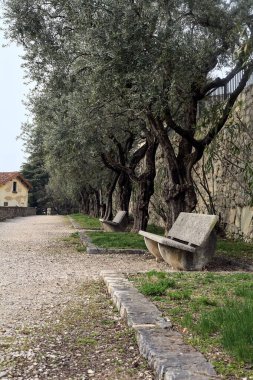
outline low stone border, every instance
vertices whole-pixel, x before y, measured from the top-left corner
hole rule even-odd
[[[120,313],[121,317],[126,318],[128,325],[135,329],[140,353],[147,359],[149,364],[154,370],[157,379],[162,380],[198,380],[217,379],[219,378],[211,364],[205,359],[203,355],[190,346],[184,343],[181,334],[173,330],[171,322],[162,317],[161,312],[148,300],[141,294],[137,290],[121,273],[106,271],[100,272],[106,284],[113,301]]]
[[[95,245],[94,245],[89,237],[85,232],[90,231],[103,230],[101,229],[85,229],[83,228],[69,216],[68,217],[68,218],[72,225],[75,229],[79,230],[80,239],[82,242],[86,247],[86,252],[89,254],[115,254],[113,253],[121,254],[119,253],[128,254],[147,254],[149,253],[145,250],[136,249],[132,249],[106,248],[102,248]]]

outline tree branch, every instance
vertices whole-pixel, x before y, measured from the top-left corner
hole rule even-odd
[[[184,129],[177,125],[173,119],[170,111],[168,107],[167,107],[164,112],[165,120],[168,126],[172,129],[178,134],[192,144],[192,146],[198,149],[200,144],[199,143],[196,139],[194,139],[192,132]]]
[[[253,71],[253,64],[247,68],[244,72],[243,76],[238,86],[230,96],[223,111],[223,114],[218,122],[207,134],[203,139],[198,142],[198,143],[204,147],[208,146],[217,135],[223,127],[227,120],[229,116],[230,112],[236,101],[238,97],[245,87],[249,78]]]

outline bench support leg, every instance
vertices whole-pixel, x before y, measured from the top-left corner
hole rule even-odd
[[[167,245],[157,244],[161,255],[165,262],[169,264],[173,269],[178,270],[189,270],[187,271],[196,270],[202,270],[204,267],[210,260],[213,256],[215,252],[216,242],[216,235],[214,231],[210,235],[209,239],[200,247],[196,248],[196,252],[190,252],[180,249],[172,247]]]
[[[155,257],[157,262],[163,261],[163,257],[162,257],[158,247],[158,243],[152,240],[147,238],[148,237],[144,237],[144,240],[147,248],[150,253]]]

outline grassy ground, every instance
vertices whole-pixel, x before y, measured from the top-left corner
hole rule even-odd
[[[246,273],[237,273],[223,274],[206,272],[196,273],[183,272],[177,273],[166,273],[152,271],[146,274],[131,277],[141,292],[152,299],[165,316],[169,317],[174,325],[183,335],[187,343],[192,344],[210,360],[219,374],[223,375],[225,379],[253,379],[253,275]]]
[[[215,258],[208,264],[207,269],[216,271],[219,270],[229,270],[231,271],[239,269],[240,265],[253,265],[253,245],[242,241],[237,241],[218,239]],[[91,231],[92,232],[87,232],[93,243],[99,247],[104,248],[123,248],[146,249],[143,237],[135,233],[127,232],[121,232],[123,233],[115,232]],[[84,228],[96,228],[100,226],[98,219],[81,214],[75,214],[71,216]],[[78,251],[85,251],[85,247],[78,242],[78,235],[73,234],[69,239],[72,244],[75,244]],[[147,230],[152,233],[163,235],[164,233],[164,228],[153,225],[149,225]]]
[[[229,259],[237,261],[243,264],[253,265],[253,245],[242,241],[237,241],[218,239],[216,253],[216,258],[218,262],[217,268],[226,266]],[[98,231],[87,232],[93,243],[98,246],[104,248],[123,248],[146,249],[143,237],[137,234],[129,232],[118,233]],[[72,217],[74,219],[79,223],[81,227],[89,229],[90,228],[97,228],[101,227],[99,220],[96,218],[81,214],[73,214]],[[153,233],[163,235],[165,230],[161,227],[153,225],[149,225],[146,231]],[[69,239],[71,244],[76,244],[77,250],[84,251],[85,249],[78,241],[78,235],[73,234]],[[214,265],[210,268],[213,269]]]
[[[87,234],[92,240],[93,244],[100,247],[105,248],[129,248],[136,249],[145,250],[147,249],[142,236],[138,235],[137,233],[127,232],[115,232],[94,231],[90,232],[87,232]],[[147,231],[158,234],[163,234],[165,230],[161,227],[153,225],[148,225]]]
[[[217,246],[217,251],[220,253],[224,253],[229,254],[230,257],[236,259],[244,259],[248,260],[249,259],[253,259],[253,244],[251,243],[246,243],[240,240],[237,241],[231,240],[218,239]]]
[[[92,240],[93,244],[100,247],[105,248],[130,248],[135,249],[146,250],[146,248],[143,237],[135,233],[127,232],[118,233],[98,231],[87,232],[87,234]],[[79,213],[81,214],[72,214],[71,217],[83,228],[91,229],[94,228],[101,228],[101,224],[97,218],[92,217]],[[78,238],[78,233],[75,233],[65,240],[77,246],[77,250],[79,251],[86,250],[81,248],[76,238]],[[160,234],[164,234],[164,229],[161,227],[153,225],[149,225],[147,230],[152,233]]]
[[[93,228],[100,228],[101,226],[101,224],[98,218],[97,218],[79,213],[80,214],[71,214],[70,216],[83,228],[88,228],[86,229]]]
[[[135,233],[127,232],[107,232],[99,231],[93,232],[87,232],[87,234],[91,239],[93,244],[100,247],[105,248],[124,248],[141,249],[146,250],[146,248],[143,237]]]
[[[154,271],[131,278],[139,288],[141,292],[150,298],[162,310],[164,315],[171,319],[175,328],[182,333],[186,342],[193,345],[207,357],[213,364],[217,372],[225,379],[253,379],[253,273],[235,273],[233,268],[240,270],[237,266],[229,265],[230,261],[253,265],[253,245],[249,243],[218,239],[215,260],[216,264],[207,267],[207,271],[195,273],[190,272],[170,273],[158,273]],[[88,233],[95,245],[108,248],[126,248],[145,249],[143,238],[137,234],[127,232],[123,233],[114,233],[98,231]],[[163,230],[154,226],[149,226],[148,231],[163,235]],[[78,245],[78,234],[71,237]],[[220,274],[221,270],[230,272]]]
[[[134,332],[120,318],[105,290],[105,285],[101,282],[85,283],[73,293],[72,300],[65,306],[60,305],[47,320],[38,325],[32,326],[24,326],[15,332],[16,336],[6,336],[5,340],[0,342],[1,359],[0,364],[0,372],[5,379],[50,379],[73,380],[93,378],[97,380],[115,380],[119,379],[126,380],[135,379],[150,380],[154,379],[152,373],[148,368],[146,360],[139,355]],[[9,375],[3,375],[7,368]]]
[[[213,259],[211,268],[213,268],[216,264],[223,270],[227,270],[226,267],[231,266],[230,260],[239,262],[244,265],[244,264],[253,265],[253,245],[251,244],[240,241],[233,241],[221,239],[218,239],[215,258]],[[136,233],[126,232],[115,233],[113,232],[94,231],[90,232],[87,232],[87,234],[95,245],[104,248],[129,248],[145,250],[147,249],[144,242],[144,238]]]

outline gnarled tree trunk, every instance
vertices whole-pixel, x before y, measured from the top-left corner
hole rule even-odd
[[[115,173],[112,181],[110,185],[109,186],[106,197],[106,208],[104,218],[106,220],[111,220],[113,216],[112,203],[113,197],[113,193],[116,187],[117,182],[119,178],[119,173]]]
[[[149,207],[150,199],[154,192],[154,181],[156,174],[156,167],[155,160],[156,152],[158,147],[158,143],[156,139],[148,142],[148,148],[146,152],[146,165],[145,172],[137,178],[138,188],[138,193],[136,203],[134,209],[134,224],[132,230],[133,232],[137,232],[140,230],[146,230],[149,218],[149,213],[148,211]]]
[[[127,212],[127,216],[129,212],[129,205],[131,197],[132,191],[132,183],[130,179],[128,174],[124,172],[121,172],[118,182],[119,190],[119,205],[120,209]]]

